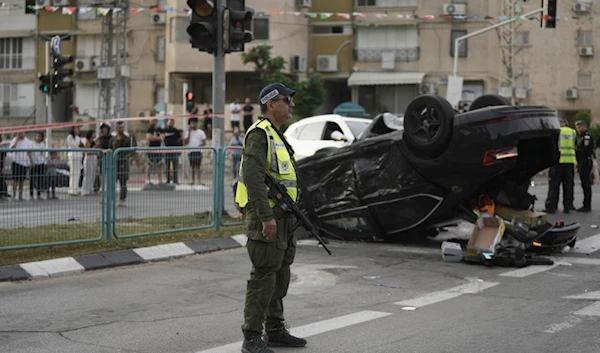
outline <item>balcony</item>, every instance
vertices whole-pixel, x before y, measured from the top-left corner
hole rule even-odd
[[[382,52],[394,52],[394,57],[395,61],[406,62],[412,62],[420,60],[420,47],[412,47],[414,48],[392,49],[385,48],[369,49],[354,49],[354,59],[359,62],[380,62],[382,59]]]
[[[34,106],[29,107],[25,106],[1,105],[0,106],[0,118],[26,118],[32,115],[36,111]]]

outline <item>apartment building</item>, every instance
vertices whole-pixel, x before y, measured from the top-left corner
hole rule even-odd
[[[188,84],[188,89],[194,93],[197,102],[203,105],[212,102],[212,76],[214,60],[212,55],[191,48],[188,34],[186,30],[190,23],[190,16],[183,13],[167,13],[165,73],[165,95],[170,110],[176,113],[182,113],[183,89],[184,82]],[[265,43],[273,45],[272,56],[282,56],[288,63],[284,72],[297,74],[300,79],[306,79],[306,70],[297,65],[301,58],[306,58],[308,50],[308,21],[300,12],[305,11],[306,7],[298,6],[298,0],[281,0],[276,2],[267,0],[247,0],[246,4],[254,8],[255,12],[252,27],[255,40],[245,45],[246,53],[253,47]],[[240,53],[227,54],[225,59],[226,77],[226,129],[229,129],[228,106],[236,97],[242,101],[249,96],[255,104],[262,85],[255,76],[253,64],[244,65]],[[168,5],[177,8],[186,8],[185,0],[168,0]],[[215,111],[222,110],[215,107]]]
[[[323,113],[331,113],[337,105],[352,100],[351,92],[347,83],[354,66],[354,36],[352,16],[355,0],[320,1],[299,1],[305,4],[311,3],[310,12],[315,14],[316,19],[310,17],[310,29],[308,61],[308,73],[318,72],[323,76],[326,93],[325,101],[320,110]],[[306,70],[306,66],[301,60],[299,69]]]
[[[454,59],[454,42],[456,38],[494,24],[489,20],[484,19],[486,15],[499,13],[499,3],[494,1],[460,1],[442,0],[428,1],[406,0],[355,0],[354,33],[354,64],[352,73],[347,82],[352,91],[352,100],[362,105],[371,115],[386,111],[402,114],[411,100],[419,94],[436,94],[442,96],[446,94],[448,76],[452,75]],[[467,103],[483,93],[497,92],[499,68],[499,42],[497,34],[492,31],[471,38],[460,44],[457,73],[464,78],[463,100]],[[449,14],[460,15],[461,19],[457,17],[442,17]]]
[[[35,89],[36,69],[36,16],[35,11],[26,8],[25,4],[33,4],[33,1],[16,1],[6,0],[7,6],[0,6],[0,127],[21,125],[25,123],[35,123],[36,101]]]
[[[519,92],[515,91],[524,104],[534,104],[547,105],[558,111],[561,117],[572,119],[576,112],[582,110],[590,111],[595,121],[600,121],[600,104],[596,96],[596,89],[600,89],[600,68],[597,64],[598,53],[594,50],[600,47],[600,35],[597,19],[590,20],[600,9],[597,2],[593,3],[589,0],[572,0],[568,1],[558,1],[558,8],[556,28],[550,29],[541,29],[539,21],[522,21],[519,30],[519,43],[522,49],[515,59],[518,71],[524,73],[518,81]],[[530,1],[522,3],[522,13],[536,9],[541,4]]]
[[[126,55],[127,62],[121,72],[128,76],[128,87],[125,93],[127,98],[126,116],[133,117],[153,115],[156,104],[165,103],[164,92],[166,13],[164,9],[165,1],[138,0],[130,7],[143,9],[138,12],[132,12],[130,8],[128,13],[127,28]],[[95,11],[97,7],[105,6],[100,2],[93,0],[82,0],[78,1],[79,11],[72,16],[75,22],[72,34],[76,42],[74,70],[75,94],[73,105],[73,118],[87,120],[94,118],[105,118],[99,116],[100,91],[98,79],[98,69],[101,65],[103,38],[103,29],[102,22],[104,18],[102,12]],[[117,53],[116,41],[113,41],[113,55],[122,55]],[[151,6],[162,6],[159,11],[150,10]],[[91,7],[92,11],[80,11],[84,7]],[[115,99],[111,99],[111,109],[114,109]]]

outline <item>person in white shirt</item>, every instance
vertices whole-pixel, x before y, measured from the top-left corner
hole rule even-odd
[[[30,199],[34,201],[34,190],[37,190],[37,199],[42,200],[41,192],[46,190],[46,166],[47,156],[45,151],[34,151],[32,154],[32,165],[30,171],[30,185],[29,187]],[[42,132],[38,132],[36,136],[35,141],[31,143],[31,148],[41,150],[46,149],[46,146],[44,142],[44,135]]]
[[[69,190],[69,195],[75,196],[79,194],[79,182],[81,175],[81,171],[83,164],[83,152],[68,152],[68,162],[70,171]],[[67,147],[70,149],[80,150],[83,146],[80,136],[80,130],[79,126],[75,126],[71,128],[71,129],[67,138]]]
[[[87,196],[95,194],[94,187],[97,172],[98,162],[97,152],[85,152],[84,165],[84,175],[82,187],[83,188],[82,193],[83,196]],[[86,141],[84,147],[86,149],[92,149],[100,147],[100,140],[96,138],[96,130],[89,130],[86,136]]]
[[[204,131],[198,128],[198,118],[191,118],[188,123],[190,127],[189,131],[185,133],[184,140],[184,145],[188,147],[200,147],[206,145],[206,135]],[[198,183],[201,184],[201,171],[202,153],[200,150],[189,152],[189,159],[190,167],[192,171],[192,185],[196,184],[195,183],[195,177],[197,173],[198,179]]]
[[[239,130],[240,121],[241,117],[241,107],[239,104],[239,99],[235,98],[234,102],[230,104],[230,109],[231,113],[230,117],[231,125],[232,130],[236,128],[236,126]]]
[[[11,166],[12,170],[13,188],[13,193],[12,198],[14,201],[17,194],[17,185],[19,192],[18,198],[21,202],[23,199],[22,195],[23,191],[23,182],[26,178],[28,169],[31,164],[32,156],[31,152],[22,151],[13,153],[13,160]],[[32,149],[32,141],[25,137],[25,132],[19,132],[16,137],[14,137],[10,144],[10,149]]]

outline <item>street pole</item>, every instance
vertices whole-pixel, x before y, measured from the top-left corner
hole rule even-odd
[[[517,21],[516,17],[513,17],[512,19],[498,23],[494,25],[486,27],[464,36],[459,37],[455,39],[454,56],[454,65],[453,76],[457,76],[458,68],[458,55],[459,43],[464,40],[503,26],[511,23]],[[519,16],[520,18],[524,18],[544,11],[544,8],[540,8]],[[547,7],[547,0],[545,0],[546,5]]]
[[[186,82],[184,83],[183,84],[182,96],[183,102],[183,111],[182,109],[183,114],[187,114],[186,99],[186,95],[188,91],[188,83]],[[189,176],[189,162],[188,158],[183,158],[183,177],[186,178]],[[183,126],[184,136],[187,136],[186,135],[189,131],[188,119],[184,119]]]
[[[51,79],[50,84],[50,90],[48,94],[46,94],[46,122],[51,125],[52,121],[52,99],[53,83]],[[45,69],[47,74],[51,73],[50,72],[50,59],[51,43],[48,39],[45,43],[45,56],[46,54],[45,63]],[[52,148],[51,138],[52,140],[51,134],[52,130],[48,127],[46,130],[46,148]]]
[[[223,48],[223,26],[222,21],[224,11],[227,5],[225,1],[216,1],[215,4],[219,21],[222,25],[217,26],[217,43],[214,55],[214,63],[212,89],[213,107],[213,117],[212,121],[213,125],[212,138],[212,144],[214,148],[224,147],[224,134],[225,122],[224,116],[226,85],[225,62],[225,54]]]

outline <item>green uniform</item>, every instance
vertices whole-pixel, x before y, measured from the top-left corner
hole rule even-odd
[[[296,250],[296,241],[293,233],[289,230],[298,220],[290,213],[277,221],[277,238],[269,242],[262,232],[262,222],[273,220],[273,213],[267,193],[267,187],[265,183],[265,170],[272,163],[271,153],[273,144],[269,145],[268,126],[265,127],[265,122],[259,127],[260,119],[249,130],[245,137],[243,154],[240,171],[240,176],[243,180],[243,187],[238,186],[236,200],[247,199],[246,209],[247,243],[247,250],[253,266],[251,272],[250,278],[247,283],[247,289],[242,330],[246,338],[263,332],[263,322],[267,331],[279,328],[284,323],[283,306],[282,299],[287,295],[290,279],[290,266],[294,261]],[[277,157],[294,158],[281,151],[278,144]],[[294,167],[283,161],[284,169]],[[277,135],[274,140],[280,140]]]

